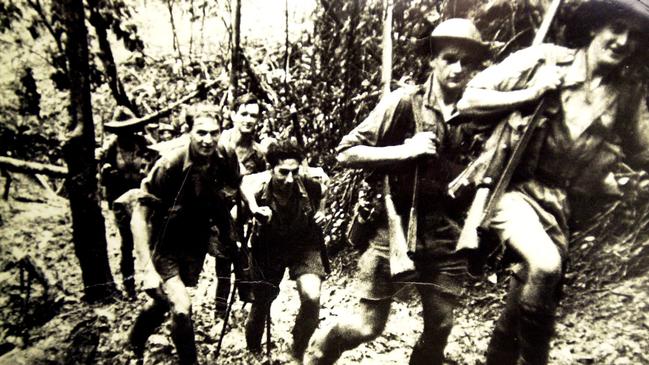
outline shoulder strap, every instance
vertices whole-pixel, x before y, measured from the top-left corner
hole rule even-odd
[[[413,117],[415,124],[415,134],[424,130],[424,119],[422,113],[421,108],[416,106],[416,97],[422,86],[419,86],[415,91],[410,94],[409,99],[409,105],[411,109]]]

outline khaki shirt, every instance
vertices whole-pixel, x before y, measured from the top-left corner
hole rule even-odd
[[[560,233],[551,236],[561,246],[567,245],[567,238],[569,211],[568,198],[571,193],[594,194],[601,190],[604,178],[611,170],[614,163],[625,156],[644,165],[649,159],[649,117],[642,87],[623,75],[616,75],[609,80],[605,80],[594,90],[587,90],[587,75],[585,50],[574,50],[550,44],[543,44],[518,51],[499,64],[490,67],[480,73],[469,83],[468,87],[504,91],[519,90],[531,87],[540,80],[536,77],[540,68],[557,66],[563,74],[563,83],[557,93],[547,95],[550,102],[546,117],[532,139],[510,189],[522,192],[530,204],[536,211],[549,232],[557,228]]]
[[[323,197],[323,192],[320,183],[310,176],[297,176],[295,181],[293,194],[286,205],[279,205],[274,196],[271,170],[259,173],[247,176],[242,180],[242,190],[254,192],[254,196],[259,206],[268,206],[272,211],[272,218],[267,224],[263,224],[259,233],[265,243],[276,248],[285,248],[291,250],[297,247],[313,246],[319,248],[322,233],[313,218]]]
[[[158,251],[174,254],[204,253],[207,249],[207,240],[210,233],[210,227],[215,224],[223,234],[229,233],[230,225],[229,210],[231,206],[227,191],[229,189],[238,189],[241,179],[237,158],[233,151],[220,148],[211,156],[209,164],[205,168],[200,168],[194,164],[189,143],[167,152],[156,163],[148,175],[142,182],[141,189],[146,198],[142,203],[150,205],[154,211],[152,243]]]
[[[421,161],[412,161],[404,162],[378,170],[376,175],[389,174],[391,191],[395,207],[403,222],[407,224],[413,192],[414,171],[417,165],[419,170],[418,199],[418,246],[417,251],[432,256],[451,254],[454,250],[460,225],[446,218],[450,215],[455,221],[460,220],[466,209],[465,204],[450,199],[446,193],[448,183],[456,177],[468,163],[470,154],[479,131],[486,127],[471,122],[445,119],[438,104],[438,97],[432,88],[432,75],[425,84],[401,88],[384,97],[364,121],[342,139],[336,151],[340,152],[357,145],[373,146],[377,147],[399,145],[419,131],[424,132],[431,131],[435,133],[438,145],[438,156]],[[384,214],[377,224],[384,227],[388,225]]]

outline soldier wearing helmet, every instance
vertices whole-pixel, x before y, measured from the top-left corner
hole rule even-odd
[[[416,277],[413,281],[422,301],[424,329],[412,352],[410,364],[443,364],[443,353],[453,322],[453,308],[457,305],[467,267],[467,259],[455,252],[459,223],[467,205],[450,199],[445,193],[447,184],[466,164],[460,152],[468,146],[474,131],[473,123],[460,123],[456,118],[456,105],[467,83],[478,70],[488,53],[489,48],[472,22],[465,19],[449,19],[438,25],[430,35],[431,72],[426,83],[398,89],[386,96],[360,125],[343,138],[337,149],[339,162],[347,167],[373,169],[375,182],[384,182],[384,189],[391,192],[390,203],[401,219],[403,232],[407,231],[410,211],[414,201],[417,209],[416,251],[414,257]],[[359,261],[358,290],[360,303],[352,321],[348,317],[330,327],[321,334],[317,334],[305,357],[305,364],[332,364],[346,351],[377,337],[383,332],[389,315],[392,298],[408,284],[393,279],[390,270],[389,249],[394,230],[386,208],[381,207],[371,230],[368,247]]]

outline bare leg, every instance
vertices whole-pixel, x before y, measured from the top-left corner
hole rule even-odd
[[[548,360],[549,345],[553,332],[555,310],[558,303],[558,291],[562,276],[562,259],[558,248],[546,232],[535,211],[521,196],[514,193],[507,193],[499,204],[499,211],[494,219],[496,223],[496,230],[502,240],[518,253],[522,259],[526,273],[520,276],[523,281],[520,293],[510,293],[520,297],[517,304],[518,310],[518,340],[520,351],[519,363],[533,365],[546,365]]]
[[[186,364],[190,365],[197,364],[197,355],[192,320],[191,316],[192,312],[190,296],[184,284],[179,276],[174,276],[166,281],[163,285],[164,290],[169,300],[172,314],[172,320],[171,335],[179,357],[180,363],[184,365]]]
[[[305,364],[312,365],[316,365],[334,364],[342,354],[343,352],[354,348],[365,342],[369,342],[377,337],[383,332],[389,315],[391,299],[377,301],[361,300],[359,309],[354,315],[353,319],[337,323],[322,336],[316,339],[305,355]]]
[[[117,224],[121,239],[121,255],[120,268],[122,276],[124,288],[127,294],[131,299],[136,297],[134,272],[135,272],[134,256],[133,252],[134,248],[134,244],[130,224],[131,217],[124,207],[117,204],[114,204],[113,208]]]
[[[318,275],[312,274],[304,274],[297,278],[296,283],[301,303],[299,311],[296,317],[295,324],[292,332],[293,336],[293,343],[292,350],[293,356],[300,361],[303,357],[309,341],[318,324],[319,319],[320,301],[321,286],[322,280]]]
[[[129,335],[129,342],[133,350],[138,357],[142,357],[144,352],[145,345],[147,340],[165,320],[166,314],[169,310],[169,306],[164,298],[158,297],[153,297],[140,313],[136,319]]]

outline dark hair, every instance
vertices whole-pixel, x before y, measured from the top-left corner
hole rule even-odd
[[[194,121],[198,118],[203,117],[207,117],[213,119],[220,125],[219,118],[217,118],[217,114],[215,108],[208,105],[202,104],[198,104],[189,108],[186,112],[185,121],[190,131],[193,127]]]
[[[270,167],[274,167],[278,164],[283,160],[290,159],[295,159],[300,162],[304,159],[304,154],[303,150],[296,142],[289,140],[280,140],[271,144],[268,148],[266,155],[266,159],[270,166]]]
[[[249,92],[239,96],[235,99],[233,107],[234,107],[234,111],[236,112],[241,105],[251,104],[255,103],[259,103],[255,95]]]

